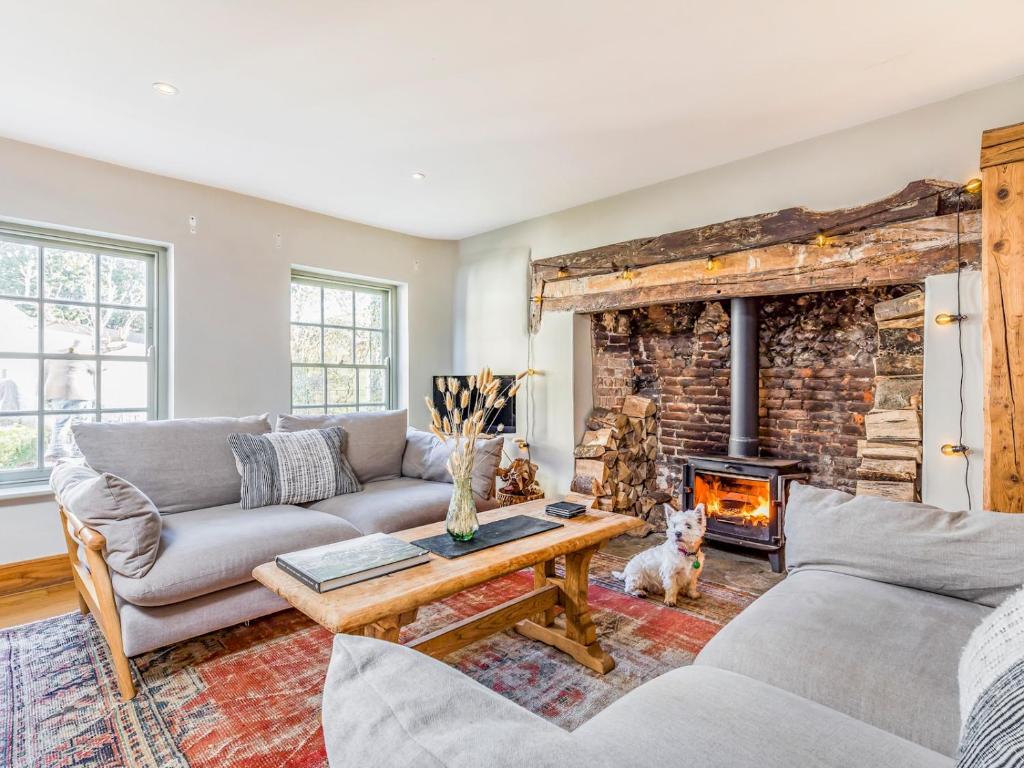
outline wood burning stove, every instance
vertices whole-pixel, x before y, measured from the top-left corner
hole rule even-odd
[[[773,571],[780,572],[785,569],[783,521],[789,481],[808,477],[798,471],[799,460],[767,458],[759,457],[759,340],[758,336],[759,306],[756,298],[733,298],[730,305],[730,425],[729,456],[688,457],[681,489],[681,501],[687,509],[704,502],[707,513],[707,539],[735,544],[767,552]]]
[[[690,509],[701,503],[705,504],[707,515],[707,539],[732,544],[767,552],[773,572],[779,573],[785,569],[783,523],[789,483],[797,479],[805,479],[807,475],[798,471],[800,461],[786,459],[726,457],[689,457],[684,470],[684,480],[679,490],[684,508]]]

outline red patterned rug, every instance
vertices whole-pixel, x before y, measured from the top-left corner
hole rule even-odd
[[[326,765],[319,719],[322,685],[331,650],[331,635],[293,610],[220,631],[132,660],[142,686],[136,700],[120,702],[105,644],[91,618],[71,614],[0,632],[0,656],[4,676],[0,689],[0,766],[167,768],[318,768]],[[703,598],[674,608],[625,595],[610,573],[625,563],[617,557],[600,554],[593,559],[590,599],[602,644],[618,663],[609,675],[596,675],[556,650],[507,631],[450,655],[446,660],[477,681],[566,729],[573,729],[631,689],[671,669],[688,664],[714,634],[757,596],[712,582],[702,582]],[[532,575],[521,571],[420,610],[420,620],[403,630],[403,641],[500,603],[532,588]]]

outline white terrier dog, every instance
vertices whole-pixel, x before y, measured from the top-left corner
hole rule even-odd
[[[666,511],[666,518],[668,527],[666,541],[662,544],[635,555],[621,572],[613,572],[613,576],[625,581],[625,592],[642,598],[649,593],[663,593],[665,605],[675,605],[680,591],[685,589],[688,598],[695,599],[700,597],[697,587],[697,581],[703,569],[705,556],[701,548],[706,528],[705,504],[699,504],[695,509],[683,511]]]

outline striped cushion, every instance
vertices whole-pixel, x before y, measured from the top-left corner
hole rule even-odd
[[[344,452],[346,433],[340,426],[287,433],[279,432],[263,434],[238,433],[230,435],[228,440],[241,476],[241,508],[248,509],[278,504],[295,504],[317,501],[339,495],[360,491],[361,487]]]
[[[959,669],[960,703],[963,723],[957,764],[958,768],[1007,768],[1024,765],[1024,590],[1020,590],[993,611],[973,633],[964,650]]]

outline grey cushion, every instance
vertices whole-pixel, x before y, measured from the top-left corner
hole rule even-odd
[[[346,453],[359,481],[365,483],[377,480],[395,478],[401,476],[402,458],[405,447],[408,419],[406,410],[352,413],[331,415],[279,415],[277,423],[277,431],[288,432],[337,426],[344,428],[348,435]]]
[[[322,716],[328,761],[333,768],[419,768],[443,766],[472,768],[593,766],[597,768],[611,765],[585,743],[500,696],[443,663],[400,645],[349,635],[337,635],[324,689]]]
[[[733,671],[790,691],[946,755],[955,754],[959,724],[957,670],[960,651],[973,630],[991,610],[971,602],[830,572],[808,570],[793,574],[759,598],[718,633],[697,657],[696,663]]]
[[[413,429],[409,429],[402,465],[402,476],[438,482],[452,483],[453,479],[447,467],[447,463],[454,446],[454,442],[443,442],[430,432]],[[498,436],[493,438],[478,440],[471,485],[477,500],[486,500],[494,495],[495,475],[501,461],[504,437]]]
[[[274,504],[297,504],[360,491],[360,486],[344,453],[346,434],[341,427],[326,428],[258,435],[243,433],[229,435],[229,444],[235,456],[241,476],[241,507],[247,509]]]
[[[138,606],[117,598],[125,655],[133,656],[207,633],[289,608],[289,604],[258,582],[251,581],[178,603],[153,607]]]
[[[107,473],[100,474],[80,464],[60,462],[51,473],[51,484],[60,503],[82,522],[102,534],[105,539],[104,557],[109,567],[118,573],[128,577],[144,577],[156,560],[161,532],[161,518],[159,512],[149,499],[133,485],[120,477]]]
[[[624,696],[575,730],[573,736],[585,742],[619,766],[697,766],[704,768],[858,768],[869,766],[892,768],[951,768],[951,759],[828,708],[744,676],[708,667],[685,667],[660,676]]]
[[[361,493],[334,497],[309,505],[311,509],[327,513],[344,519],[364,534],[383,532],[388,533],[444,520],[446,515],[453,488],[452,484],[426,481],[412,478],[399,478],[364,484]],[[477,502],[478,510],[492,508],[496,502]]]
[[[243,511],[238,504],[234,504],[185,512],[164,518],[159,554],[151,570],[142,578],[132,579],[114,574],[113,583],[115,592],[130,603],[143,606],[157,606],[179,602],[250,581],[252,571],[257,565],[270,561],[278,554],[348,539],[360,535],[357,530],[341,519],[301,507],[278,505]]]
[[[951,512],[923,504],[892,501],[871,496],[856,496],[794,483],[787,506],[785,524],[789,570],[824,569],[971,600],[994,608],[1024,582],[1024,516],[989,512]]]
[[[271,429],[264,415],[239,418],[206,418],[126,423],[90,422],[74,423],[72,428],[76,442],[87,463],[98,472],[108,472],[128,480],[142,491],[163,514],[172,513],[238,502],[240,495],[240,483],[233,456],[227,442],[228,435],[241,432],[264,433]]]

